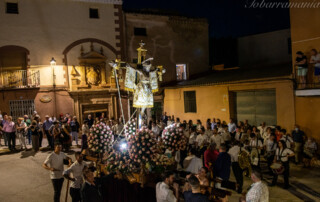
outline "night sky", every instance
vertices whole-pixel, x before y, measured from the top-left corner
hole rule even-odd
[[[123,6],[124,10],[155,9],[160,10],[165,13],[176,13],[180,15],[191,17],[203,17],[208,19],[209,23],[210,37],[218,38],[233,37],[237,37],[272,31],[289,28],[290,26],[289,9],[279,8],[249,8],[253,1],[258,2],[264,1],[269,2],[270,0],[124,0]],[[271,0],[274,2],[287,2],[287,0]]]

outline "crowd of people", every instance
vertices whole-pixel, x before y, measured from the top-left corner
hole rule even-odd
[[[239,164],[239,155],[243,150],[249,155],[252,170],[251,178],[254,183],[247,194],[245,201],[252,201],[250,197],[260,198],[256,201],[268,201],[267,192],[268,188],[261,181],[262,177],[261,170],[261,161],[266,161],[269,170],[269,174],[273,175],[273,179],[269,186],[273,186],[277,184],[278,175],[283,175],[284,179],[284,187],[286,190],[289,186],[289,172],[290,168],[289,163],[292,157],[293,163],[298,164],[303,163],[304,167],[310,167],[310,159],[316,156],[317,149],[317,145],[313,138],[307,137],[297,124],[292,132],[287,134],[287,130],[278,126],[267,126],[265,122],[258,126],[254,126],[249,124],[248,120],[236,124],[231,118],[229,124],[223,124],[220,119],[216,118],[210,119],[204,124],[199,120],[194,124],[192,120],[181,122],[179,118],[174,118],[174,116],[169,116],[165,113],[160,120],[150,123],[149,126],[154,133],[160,135],[166,125],[177,124],[184,131],[184,135],[188,138],[188,149],[185,151],[178,151],[175,155],[176,162],[179,162],[177,169],[186,171],[194,175],[198,178],[200,185],[209,185],[209,182],[214,181],[214,187],[222,189],[228,186],[231,171],[232,170],[236,180],[236,191],[243,194],[243,181],[244,171]],[[272,167],[274,163],[279,163],[284,172],[274,172],[274,168]],[[257,155],[250,159],[250,156],[254,151]],[[158,183],[157,191],[161,192],[161,187]],[[157,197],[161,197],[157,193]]]
[[[114,134],[119,134],[123,128],[123,122],[114,119],[108,120],[102,115],[93,119],[90,113],[84,121],[82,125],[78,122],[77,117],[73,116],[68,113],[60,115],[59,120],[52,116],[46,115],[44,119],[42,120],[38,113],[34,111],[33,115],[24,115],[24,117],[19,117],[15,122],[12,117],[4,113],[0,115],[0,146],[8,147],[10,151],[14,152],[18,150],[23,151],[28,150],[27,145],[32,145],[32,149],[34,152],[38,152],[45,138],[48,144],[47,147],[52,150],[54,149],[54,144],[58,142],[63,145],[63,150],[67,152],[74,142],[74,146],[81,146],[82,150],[88,148],[87,137],[93,124],[97,123],[101,121],[105,123],[113,130]],[[16,144],[18,138],[20,144],[17,148]],[[4,145],[1,145],[1,139],[4,139]]]
[[[163,173],[163,181],[158,183],[156,187],[156,193],[157,201],[177,201],[181,192],[185,201],[208,201],[207,196],[203,187],[213,187],[217,190],[226,190],[220,199],[227,200],[228,188],[246,195],[241,201],[268,201],[268,188],[262,181],[261,162],[266,160],[269,171],[274,177],[269,186],[273,186],[277,184],[278,175],[283,175],[285,190],[289,187],[290,160],[291,156],[294,164],[303,163],[305,167],[310,167],[310,159],[316,156],[317,145],[313,138],[309,137],[296,125],[292,133],[287,133],[287,130],[278,126],[267,126],[265,122],[258,126],[249,125],[248,120],[236,123],[232,120],[227,124],[216,118],[208,119],[204,125],[199,119],[194,125],[193,120],[183,121],[165,113],[156,121],[150,120],[146,126],[155,134],[155,138],[160,137],[165,127],[174,124],[182,130],[188,145],[184,151],[178,151],[173,154],[177,163],[176,171],[181,171],[186,173],[185,185],[182,190],[174,182],[174,174],[170,171]],[[47,115],[42,123],[40,116],[36,112],[29,118],[28,114],[22,118],[18,118],[16,123],[6,114],[1,115],[1,133],[5,141],[11,151],[16,150],[15,137],[19,137],[21,150],[26,149],[28,144],[32,144],[32,148],[36,153],[42,145],[44,135],[48,142],[48,147],[54,151],[48,156],[43,165],[45,169],[50,170],[52,182],[54,189],[54,201],[59,201],[62,184],[64,178],[71,180],[70,194],[75,202],[86,198],[101,197],[94,184],[93,174],[83,168],[88,166],[82,160],[81,152],[76,152],[76,161],[72,164],[70,159],[61,151],[69,151],[73,141],[80,146],[78,138],[81,134],[81,151],[88,148],[87,137],[93,124],[103,122],[111,128],[114,135],[121,136],[124,126],[122,120],[107,120],[103,115],[94,119],[89,113],[81,127],[76,117],[69,114],[61,115],[58,120]],[[252,168],[251,174],[243,169],[239,161],[241,151],[250,155],[254,152],[258,154],[249,160]],[[243,179],[245,173],[254,181],[248,192],[243,191]],[[282,173],[273,172],[273,163],[279,163],[283,169]],[[88,196],[88,193],[81,193],[80,188],[84,189],[84,185],[95,196]],[[236,179],[236,183],[230,181],[231,169]],[[69,164],[69,168],[64,171],[63,164]],[[82,181],[83,175],[87,184]],[[68,174],[73,173],[73,178]],[[63,162],[69,159],[69,163]],[[171,191],[170,187],[177,191]]]

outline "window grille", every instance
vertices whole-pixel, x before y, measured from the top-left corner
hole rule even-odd
[[[18,120],[16,119],[25,115],[31,116],[35,110],[34,100],[11,100],[9,101],[10,107],[10,114],[13,118],[14,121]]]

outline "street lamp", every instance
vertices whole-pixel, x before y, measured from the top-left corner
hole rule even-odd
[[[52,69],[53,77],[53,90],[54,102],[54,106],[53,113],[56,117],[56,107],[57,109],[56,104],[56,84],[55,79],[56,81],[56,76],[54,70],[56,65],[56,61],[53,56],[51,60],[50,59],[50,64]]]
[[[53,56],[51,60],[50,59],[50,64],[52,69],[53,75],[53,85],[55,88],[55,84],[56,76],[54,70],[55,69],[56,61]]]

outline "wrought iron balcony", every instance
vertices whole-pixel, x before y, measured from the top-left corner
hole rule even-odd
[[[0,88],[31,88],[40,87],[40,73],[37,69],[37,71],[31,70],[18,70],[14,71],[10,71],[0,72]]]

